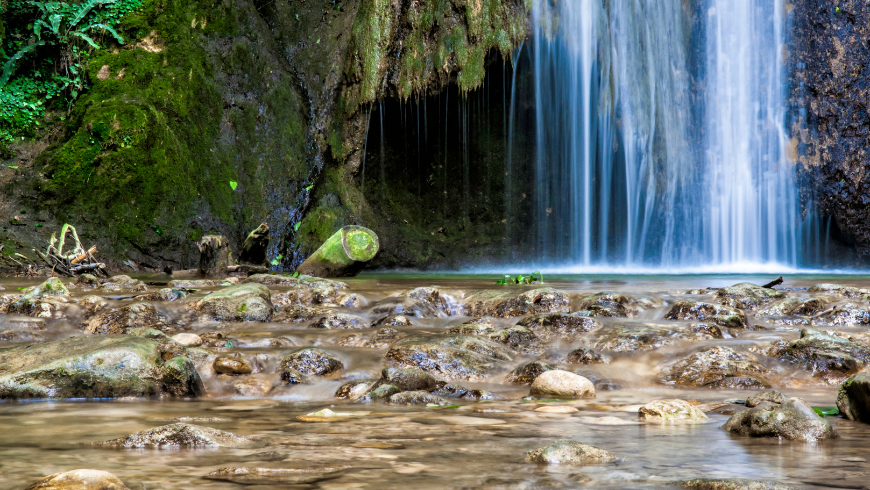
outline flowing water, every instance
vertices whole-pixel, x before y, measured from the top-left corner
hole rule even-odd
[[[546,341],[538,352],[517,355],[483,380],[461,384],[490,391],[495,399],[481,402],[459,400],[450,408],[350,402],[333,398],[344,379],[378,378],[386,348],[354,347],[354,338],[366,338],[378,329],[344,330],[313,329],[306,323],[207,323],[192,321],[181,329],[201,333],[218,330],[235,345],[213,349],[260,359],[262,372],[250,375],[275,386],[266,396],[244,398],[232,392],[234,378],[200,369],[208,394],[201,400],[187,401],[130,399],[106,400],[4,401],[0,405],[0,488],[21,489],[45,475],[84,467],[114,472],[133,489],[243,488],[244,484],[205,478],[211,472],[224,467],[294,468],[341,468],[305,483],[242,482],[254,488],[386,489],[390,488],[672,488],[669,482],[702,477],[740,477],[770,479],[807,488],[864,488],[870,480],[870,425],[833,417],[827,418],[842,437],[816,444],[732,436],[719,428],[741,405],[722,402],[744,399],[757,390],[701,389],[681,388],[661,382],[659,371],[700,348],[717,344],[743,351],[754,350],[769,370],[772,385],[789,396],[800,396],[816,407],[834,405],[837,387],[812,378],[811,373],[762,355],[766,346],[779,339],[796,339],[799,329],[749,312],[750,323],[761,329],[740,331],[738,336],[675,342],[655,349],[611,352],[608,364],[564,365],[564,356],[594,332],[573,339]],[[694,289],[725,286],[744,281],[766,282],[767,277],[710,275],[678,276],[547,276],[547,285],[569,294],[572,312],[583,295],[610,290],[645,299],[648,306],[635,319],[599,318],[604,330],[622,325],[648,325],[663,331],[692,323],[663,320],[667,305],[680,298],[712,301],[712,294]],[[258,447],[250,449],[161,449],[117,450],[88,447],[81,444],[112,439],[180,419],[260,439]],[[459,303],[472,291],[493,288],[490,276],[369,275],[346,281],[362,301],[360,307],[340,309],[371,321],[379,319],[372,309],[415,287],[435,285]],[[529,387],[504,383],[506,371],[537,358],[587,376],[598,384],[596,399],[552,402],[526,398]],[[336,354],[345,366],[339,376],[306,385],[285,385],[275,370],[281,353],[300,346],[317,346]],[[567,437],[611,451],[619,459],[613,464],[584,466],[539,466],[522,461],[525,452]],[[709,422],[693,425],[663,425],[638,422],[638,406],[661,398],[682,398],[700,404],[721,403],[723,407],[708,412]],[[25,344],[82,334],[79,324],[84,313],[72,303],[61,318],[48,319],[43,338]],[[441,313],[427,318],[411,317],[412,326],[396,327],[402,335],[425,332],[437,334],[470,318]],[[857,277],[787,276],[788,297],[808,298],[807,286],[825,281],[867,287],[866,279]],[[354,412],[357,417],[307,421],[296,418],[328,407],[337,412]],[[182,318],[183,302],[155,303],[172,318]],[[38,283],[34,280],[0,279],[7,292]],[[850,335],[862,335],[867,327],[845,326],[829,328]],[[576,408],[570,413],[547,413],[537,409],[547,407]],[[499,327],[515,324],[518,318],[488,319]],[[274,299],[288,288],[270,287]],[[848,300],[866,309],[867,299]],[[132,301],[115,297],[112,304],[121,305]],[[509,286],[518,293],[533,286]],[[74,290],[73,299],[92,293]],[[0,348],[18,345],[6,341]]]

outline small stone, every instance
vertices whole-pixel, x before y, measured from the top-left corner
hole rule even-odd
[[[390,315],[379,320],[373,323],[372,326],[408,326],[412,325],[411,321],[407,317],[403,315]]]
[[[362,401],[369,402],[379,400],[389,399],[393,395],[399,393],[400,390],[396,387],[392,385],[380,385],[371,391],[361,398]]]
[[[452,404],[451,402],[425,391],[407,391],[405,392],[397,393],[389,397],[389,403],[396,405],[427,405],[448,406]]]
[[[562,370],[550,370],[539,375],[534,381],[531,386],[530,394],[537,397],[576,398],[595,398],[595,388],[592,382],[588,379],[582,376]]]
[[[785,398],[783,394],[777,391],[771,391],[769,392],[759,393],[748,397],[745,403],[746,406],[751,408],[760,405],[761,403],[768,402],[776,404],[781,404],[785,402]]]
[[[402,391],[431,391],[437,388],[439,382],[433,376],[419,369],[383,368],[380,383],[385,384],[394,385]]]
[[[103,471],[88,469],[80,469],[51,475],[27,487],[25,490],[130,490],[125,484],[113,474]]]
[[[686,401],[677,399],[656,400],[645,405],[638,410],[638,415],[641,420],[657,422],[696,422],[706,420],[708,417],[700,410]]]
[[[234,358],[218,357],[214,362],[213,367],[216,372],[220,374],[232,374],[234,375],[249,374],[253,371],[253,366],[251,362],[247,360],[239,358]]]
[[[298,374],[304,375],[325,376],[339,372],[345,366],[336,358],[330,354],[322,350],[314,348],[305,348],[293,352],[283,357],[279,363],[279,369],[282,373],[282,379],[291,383],[299,383],[293,379],[298,379]]]
[[[608,462],[615,459],[611,453],[592,446],[586,445],[572,440],[565,439],[556,441],[554,444],[539,449],[527,452],[525,458],[527,462],[542,464],[590,464]]]
[[[797,490],[797,488],[774,482],[733,478],[735,479],[699,479],[674,483],[674,485],[697,490]]]
[[[598,364],[606,362],[603,356],[593,350],[584,347],[573,350],[567,357],[567,362],[573,364]]]
[[[200,347],[203,343],[203,339],[198,335],[190,333],[180,333],[173,336],[172,335],[172,339],[179,344],[188,347]]]
[[[334,396],[340,399],[358,400],[365,396],[376,382],[376,380],[355,380],[344,384],[338,388]]]

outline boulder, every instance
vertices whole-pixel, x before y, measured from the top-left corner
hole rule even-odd
[[[210,294],[204,298],[189,304],[190,308],[199,314],[205,321],[236,321],[241,322],[248,321],[265,322],[271,320],[273,313],[273,307],[269,290],[263,285],[249,283],[230,286]]]
[[[168,302],[179,300],[187,297],[188,293],[181,289],[163,288],[155,292],[143,295],[137,296],[132,300],[137,301]]]
[[[807,299],[795,298],[787,298],[761,308],[757,311],[757,315],[775,317],[804,316],[810,316],[822,311],[828,306],[829,302],[826,298],[815,297]]]
[[[273,297],[273,303],[277,306],[295,307],[317,305],[336,307],[360,307],[360,300],[357,295],[348,291],[348,285],[343,282],[303,275],[297,277],[276,275],[258,274],[247,278],[242,282],[253,282],[273,286],[285,286],[293,288],[276,292]]]
[[[798,488],[774,482],[733,478],[723,478],[721,479],[697,479],[688,481],[676,482],[674,485],[697,490],[798,490]]]
[[[142,337],[105,335],[72,338],[17,347],[0,351],[0,399],[53,398],[107,398],[131,396],[146,397],[161,395],[188,397],[199,396],[203,391],[201,382],[192,362],[184,356],[163,361],[161,345],[156,341]]]
[[[122,448],[142,448],[215,447],[242,448],[254,446],[254,440],[221,430],[184,423],[176,423],[169,425],[148,429],[129,436],[107,441],[95,443],[92,445]]]
[[[665,346],[674,345],[682,341],[693,341],[700,340],[703,336],[687,328],[681,327],[668,327],[649,325],[615,324],[590,334],[589,346],[595,350],[609,352],[629,352],[653,350]]]
[[[28,486],[25,490],[130,490],[125,484],[113,474],[103,471],[88,469],[79,469],[66,472],[58,473],[48,476]]]
[[[745,405],[750,408],[755,407],[765,402],[777,404],[781,404],[785,402],[785,398],[783,394],[777,391],[772,391],[768,392],[758,393],[747,398]]]
[[[790,398],[782,404],[777,404],[765,402],[753,408],[746,409],[734,415],[722,426],[724,430],[742,435],[756,437],[775,437],[783,439],[807,442],[816,442],[839,437],[830,424],[817,414],[804,400],[797,398]]]
[[[573,364],[598,364],[608,362],[606,358],[596,351],[584,347],[580,347],[570,352],[566,358],[566,362]]]
[[[566,439],[562,439],[548,446],[527,452],[525,456],[526,461],[533,463],[544,464],[591,464],[611,462],[616,458],[612,454],[604,450],[575,441]]]
[[[841,414],[849,420],[855,420],[867,423],[870,423],[870,372],[862,372],[851,377],[840,386],[837,399],[837,406]]]
[[[214,372],[221,374],[240,375],[253,373],[253,364],[248,360],[241,358],[218,357],[214,361],[213,366]]]
[[[419,369],[388,368],[384,368],[380,379],[378,385],[385,384],[395,386],[402,391],[424,391],[428,392],[434,390],[438,387],[438,380],[428,373]]]
[[[312,328],[336,330],[357,329],[364,329],[369,328],[368,321],[362,317],[356,315],[341,313],[332,313],[320,318],[309,326]]]
[[[51,278],[38,285],[24,289],[20,296],[6,295],[10,299],[15,298],[5,307],[6,313],[41,318],[51,318],[59,308],[68,302],[69,291],[59,278]]]
[[[845,378],[862,370],[870,360],[870,347],[863,344],[826,334],[817,330],[809,329],[803,329],[800,333],[800,338],[793,341],[782,341],[774,343],[768,350],[768,355],[779,358],[784,361],[797,364],[812,372],[814,376],[819,377],[830,383],[841,383]]]
[[[570,372],[559,370],[548,370],[537,376],[531,384],[530,395],[540,398],[595,398],[595,388],[592,382],[588,379],[584,377]]]
[[[578,335],[602,327],[599,322],[589,317],[574,314],[558,313],[530,315],[521,318],[517,325],[527,327],[543,340],[548,340],[554,337],[566,339],[572,339]]]
[[[667,382],[687,387],[730,388],[745,388],[756,389],[769,387],[770,383],[765,377],[769,372],[761,366],[756,357],[748,353],[739,353],[730,348],[718,346],[705,348],[678,362],[663,372],[663,379]]]
[[[833,308],[818,315],[812,318],[811,323],[818,326],[863,326],[870,325],[870,311],[858,307],[848,302],[847,304]]]
[[[601,292],[599,293],[587,296],[581,299],[578,308],[578,315],[593,317],[636,317],[641,310],[638,299],[615,292]]]
[[[525,385],[531,385],[536,378],[543,373],[555,369],[552,367],[539,361],[535,361],[520,366],[511,371],[505,378],[505,382],[512,384]]]
[[[91,289],[101,286],[102,281],[92,274],[85,273],[77,276],[76,282],[76,286],[81,287],[85,289]]]
[[[462,315],[463,308],[452,295],[445,292],[436,287],[419,287],[400,295],[391,297],[377,303],[372,309],[372,313],[379,316],[405,315],[410,317],[427,318]]]
[[[219,286],[223,281],[219,280],[199,279],[179,279],[170,281],[166,284],[172,289],[185,290],[196,290],[204,288],[210,288]]]
[[[836,284],[824,283],[826,284],[818,284],[809,288],[809,292],[840,296],[841,297],[853,299],[861,297],[870,294],[870,289],[847,286]]]
[[[147,292],[147,287],[144,282],[132,278],[126,275],[116,275],[102,282],[100,289],[102,291],[112,293],[125,292],[129,293],[136,292]]]
[[[766,288],[750,283],[741,283],[735,285],[720,289],[716,292],[716,296],[720,303],[731,307],[748,310],[754,310],[759,307],[773,302],[785,296],[783,291],[770,288]]]
[[[135,328],[151,328],[163,331],[170,331],[174,328],[169,325],[167,316],[149,303],[135,303],[119,308],[104,309],[81,324],[87,334],[124,334]]]
[[[464,313],[468,316],[486,316],[498,318],[506,318],[536,314],[552,313],[561,312],[566,313],[568,309],[568,295],[553,288],[538,288],[517,294],[514,290],[508,289],[473,291],[467,295],[464,306]]]
[[[342,346],[368,348],[369,349],[383,349],[387,348],[403,336],[398,331],[392,328],[386,327],[380,329],[371,335],[355,334],[345,336],[338,339],[337,344]]]
[[[452,335],[423,335],[408,337],[398,341],[385,353],[384,359],[394,367],[418,368],[448,379],[480,380],[485,375],[497,369],[499,361],[511,361],[511,354],[504,346],[480,337]]]
[[[665,316],[667,320],[691,320],[710,321],[722,327],[735,328],[741,329],[747,326],[746,316],[743,311],[726,306],[687,300],[681,300],[674,303]]]
[[[451,402],[440,397],[432,394],[426,391],[405,391],[391,395],[388,400],[390,404],[399,405],[427,405],[448,406],[453,404]]]
[[[291,384],[302,383],[307,383],[307,376],[327,376],[335,374],[344,367],[341,361],[332,355],[322,350],[315,348],[303,348],[290,353],[281,358],[278,369],[281,374],[281,378]],[[298,377],[302,374],[302,378]]]
[[[694,406],[686,401],[677,399],[656,400],[643,406],[638,411],[639,419],[652,422],[700,422],[708,419],[704,412]]]

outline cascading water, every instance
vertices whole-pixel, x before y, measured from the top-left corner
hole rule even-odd
[[[533,10],[534,33],[531,51],[535,88],[537,145],[533,192],[535,249],[542,258],[589,269],[610,264],[664,268],[737,267],[741,264],[776,264],[794,267],[801,264],[799,207],[793,165],[786,157],[783,60],[785,8],[781,0],[703,0],[676,2],[653,0],[536,0]]]

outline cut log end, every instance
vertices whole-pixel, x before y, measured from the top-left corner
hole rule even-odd
[[[377,236],[372,230],[359,226],[346,226],[334,234],[328,239],[296,270],[300,273],[320,277],[346,277],[355,275],[362,269],[362,265],[374,258],[379,249],[379,241]]]
[[[369,229],[357,226],[348,226],[341,229],[342,237],[342,244],[346,254],[351,259],[358,262],[367,262],[374,258],[379,249],[379,241],[377,235]]]

